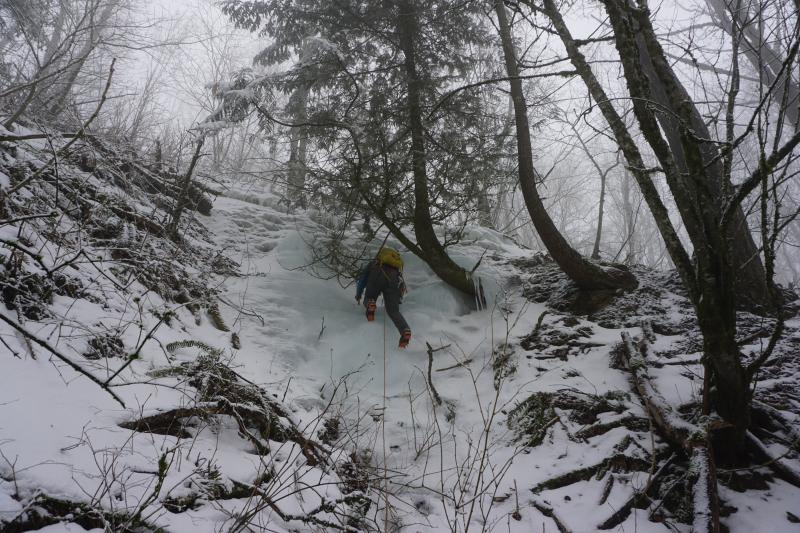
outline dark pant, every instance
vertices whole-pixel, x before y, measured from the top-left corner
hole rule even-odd
[[[381,293],[383,295],[386,312],[401,333],[406,329],[410,329],[399,309],[401,298],[400,284],[401,280],[398,270],[388,267],[383,267],[373,266],[370,270],[365,291],[364,305],[366,306],[369,300],[376,300]]]

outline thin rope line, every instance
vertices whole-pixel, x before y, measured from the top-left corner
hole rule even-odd
[[[384,493],[385,505],[384,528],[384,533],[388,533],[389,511],[388,478],[388,468],[385,437],[386,409],[386,400],[387,396],[386,392],[387,368],[386,345],[386,311],[384,308],[383,319],[383,405],[382,428],[383,461],[384,463]],[[385,304],[385,296],[384,298],[384,306]]]

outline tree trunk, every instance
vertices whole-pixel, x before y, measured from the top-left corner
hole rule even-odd
[[[519,177],[521,190],[533,223],[543,243],[554,260],[570,279],[583,289],[633,289],[639,284],[629,271],[604,269],[588,261],[575,251],[558,230],[545,208],[537,190],[536,183],[539,177],[534,167],[527,110],[509,24],[503,0],[494,0],[494,6],[498,19],[498,23],[507,72],[510,79],[511,95],[514,105],[519,166]]]
[[[308,131],[306,127],[292,128],[290,135],[290,155],[288,165],[287,196],[291,204],[302,208],[306,207],[305,191]],[[294,122],[300,124],[305,123],[308,118],[308,98],[311,82],[304,81],[295,90],[290,98],[289,105]],[[306,40],[300,59],[301,64],[308,61],[308,45]]]
[[[693,264],[670,217],[670,213],[652,179],[636,142],[633,138],[628,126],[614,107],[604,89],[598,80],[565,23],[553,0],[543,0],[544,12],[552,23],[555,31],[559,36],[576,71],[582,79],[605,119],[614,137],[628,164],[628,168],[634,177],[651,212],[655,223],[664,241],[666,248],[688,291],[692,297],[698,295],[697,282]],[[680,189],[674,196],[682,198]],[[524,0],[527,5],[529,0]]]
[[[715,431],[712,437],[713,446],[722,464],[738,464],[745,456],[746,432],[750,424],[750,405],[752,394],[746,372],[741,363],[741,354],[735,339],[736,329],[733,281],[721,274],[717,276],[706,276],[708,286],[704,288],[702,299],[696,306],[698,320],[703,337],[703,353],[706,360],[706,372],[710,371],[713,388],[710,392],[711,404],[722,419],[732,426]]]
[[[741,256],[736,254],[748,245],[741,240],[735,242],[733,233],[723,234],[720,230],[724,203],[721,196],[731,185],[711,158],[717,151],[713,145],[702,140],[710,137],[697,132],[707,130],[688,95],[671,70],[650,23],[648,11],[635,11],[623,0],[605,0],[605,5],[630,93],[634,100],[634,111],[645,139],[653,149],[666,176],[695,251],[695,284],[689,290],[704,340],[704,355],[712,371],[716,392],[712,397],[718,413],[731,427],[724,431],[725,446],[718,450],[731,458],[743,458],[746,428],[749,423],[749,404],[748,379],[735,341],[737,292],[734,288],[737,282]],[[657,101],[672,112],[668,117],[644,102]]]
[[[606,173],[601,173],[600,177],[601,181],[600,196],[599,200],[598,213],[597,226],[594,244],[591,258],[595,260],[600,260],[600,245],[602,237],[603,219],[606,187],[607,175]]]
[[[708,194],[708,202],[713,202],[721,205],[725,200],[725,194],[731,187],[730,175],[726,175],[717,145],[709,140],[713,138],[699,111],[672,69],[666,61],[662,61],[656,66],[654,62],[660,49],[655,36],[646,28],[640,27],[636,34],[636,44],[639,54],[639,65],[648,82],[650,97],[656,104],[656,116],[665,136],[677,170],[686,176],[686,181],[702,179],[704,184],[695,188],[699,192]],[[737,271],[735,283],[739,306],[752,310],[771,310],[771,304],[764,269],[757,246],[750,231],[744,211],[739,206],[728,230],[730,240],[737,245],[731,248],[733,264]],[[635,17],[631,15],[631,21],[635,23]],[[697,162],[689,161],[697,157]]]
[[[622,193],[622,200],[625,234],[626,240],[621,250],[627,247],[624,263],[629,265],[637,262],[636,247],[636,241],[635,214],[631,197],[632,189],[629,175],[626,171],[623,176]]]
[[[478,223],[482,226],[489,228],[493,228],[491,212],[491,206],[489,200],[489,193],[488,186],[482,183],[478,192],[477,206],[478,216]]]
[[[197,164],[202,156],[201,151],[205,140],[205,136],[201,136],[197,141],[195,151],[181,183],[180,188],[167,230],[168,236],[174,240],[178,240],[178,231],[180,219],[185,208],[189,200],[189,190],[191,186],[192,177]]]
[[[415,202],[413,214],[413,226],[419,248],[425,255],[424,260],[439,277],[449,285],[470,296],[475,296],[475,287],[470,273],[456,264],[447,254],[435,232],[430,210],[430,205],[424,136],[424,128],[422,120],[422,82],[417,68],[414,38],[417,29],[415,8],[409,0],[404,0],[398,4],[399,11],[397,25],[401,49],[404,55],[404,68],[406,77],[408,125],[411,133],[411,152]]]

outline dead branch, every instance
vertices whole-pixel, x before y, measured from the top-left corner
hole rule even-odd
[[[646,431],[648,427],[648,420],[634,415],[629,415],[614,421],[594,424],[590,426],[583,428],[576,432],[575,436],[580,439],[584,440],[607,433],[613,429],[620,427],[624,427],[632,431]]]
[[[432,395],[434,399],[438,405],[442,405],[442,400],[439,394],[435,388],[432,381],[432,376],[433,354],[438,351],[443,350],[449,347],[449,345],[443,346],[435,349],[427,342],[426,342],[428,358],[428,369],[427,376],[428,384],[430,388]]]
[[[643,490],[634,492],[629,499],[606,520],[598,525],[596,529],[603,530],[607,530],[614,529],[626,520],[634,508],[638,505],[649,502],[649,495],[657,485],[663,475],[676,458],[677,454],[672,454],[659,468],[650,479]],[[610,486],[608,486],[608,492],[604,493],[604,498],[603,503],[607,499]]]
[[[192,434],[186,430],[192,418],[206,419],[212,416],[226,415],[235,420],[242,436],[253,444],[259,454],[269,454],[268,441],[282,442],[291,441],[299,445],[309,465],[316,465],[325,461],[320,446],[308,439],[288,421],[282,422],[279,418],[282,414],[240,403],[235,403],[225,398],[219,397],[212,402],[202,402],[192,407],[182,407],[160,412],[134,420],[120,423],[120,427],[134,431],[174,436],[180,438],[191,438]],[[253,433],[252,429],[256,429],[257,433]]]
[[[626,365],[630,372],[634,386],[657,429],[670,443],[684,450],[689,454],[693,472],[696,476],[693,486],[694,518],[694,532],[720,533],[719,508],[715,466],[707,432],[687,422],[680,417],[653,385],[649,375],[646,359],[648,345],[645,337],[636,344],[627,332],[622,332],[623,347],[622,354]]]
[[[8,324],[29,340],[44,348],[49,352],[72,368],[77,372],[85,376],[102,388],[104,390],[125,409],[126,406],[122,399],[115,393],[104,383],[98,378],[67,357],[62,354],[48,343],[29,332],[19,324],[0,313],[0,319]]]
[[[777,455],[771,452],[755,435],[748,431],[747,438],[750,443],[763,462],[759,467],[768,467],[772,469],[778,477],[795,486],[800,488],[800,473],[794,467],[782,460],[785,456],[793,452],[793,447],[799,443],[796,440],[783,455]]]
[[[43,133],[41,134],[13,135],[0,135],[0,143],[5,142],[16,142],[30,140],[39,140],[57,137],[68,139],[76,138],[81,136],[81,134],[76,132],[77,133],[57,133],[52,135]]]
[[[691,448],[697,435],[702,435],[700,428],[683,420],[674,410],[664,397],[653,386],[648,372],[646,360],[646,342],[643,340],[636,344],[627,332],[622,332],[624,361],[631,374],[634,386],[648,412],[652,418],[656,426],[668,441],[679,448]]]
[[[116,58],[114,58],[111,63],[106,83],[100,100],[92,115],[83,124],[74,137],[67,143],[46,163],[33,174],[19,183],[6,193],[10,195],[16,192],[46,171],[51,165],[57,161],[58,157],[62,154],[79,139],[83,137],[87,129],[97,117],[106,101],[108,92],[110,88],[115,68]]]
[[[766,403],[757,400],[753,400],[752,404],[752,408],[755,413],[768,418],[773,422],[783,427],[783,429],[791,441],[800,441],[800,432],[795,421],[790,420],[779,410]]]
[[[467,359],[459,362],[453,365],[452,365],[442,368],[436,370],[437,372],[441,372],[454,369],[457,368],[465,368],[473,361],[472,357]]]
[[[648,472],[650,467],[649,462],[640,458],[631,457],[621,453],[618,453],[596,464],[576,469],[557,476],[542,482],[538,484],[530,490],[534,493],[539,493],[545,490],[552,490],[561,488],[582,481],[586,481],[601,474],[605,471],[610,470],[627,471],[625,472],[635,471]]]
[[[552,519],[555,523],[560,533],[572,533],[572,530],[566,526],[551,506],[539,501],[534,500],[532,503],[535,508],[544,515]]]

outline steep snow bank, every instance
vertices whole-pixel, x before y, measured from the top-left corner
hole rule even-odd
[[[123,409],[107,393],[1,324],[3,366],[0,376],[0,452],[0,521],[7,524],[42,502],[37,493],[143,519],[147,525],[177,532],[227,531],[244,522],[269,531],[330,530],[324,523],[301,519],[310,515],[360,530],[385,530],[385,519],[406,531],[497,530],[519,532],[556,531],[555,519],[573,532],[594,531],[649,481],[653,453],[664,452],[664,444],[650,433],[648,422],[629,385],[627,372],[610,369],[611,353],[621,334],[611,319],[598,323],[552,311],[522,295],[545,290],[530,276],[559,277],[531,269],[531,254],[495,231],[468,227],[460,244],[449,249],[460,266],[477,269],[489,305],[480,311],[437,279],[420,260],[407,253],[405,275],[411,290],[401,308],[415,333],[408,350],[397,349],[398,335],[380,308],[376,322],[367,323],[349,279],[313,262],[321,236],[329,231],[321,214],[288,212],[265,188],[235,188],[215,202],[211,217],[196,216],[210,231],[189,233],[189,251],[157,239],[162,255],[146,272],[166,274],[175,265],[220,297],[223,330],[210,309],[193,309],[160,296],[138,279],[124,277],[115,251],[92,241],[85,249],[103,260],[69,272],[88,293],[56,294],[46,306],[52,315],[25,320],[25,327],[104,379],[125,365],[124,357],[86,359],[91,339],[113,331],[129,355],[141,345],[139,356],[116,377],[114,390],[127,404]],[[234,368],[239,392],[252,383],[289,407],[286,414],[304,436],[293,440],[274,433],[258,442],[270,451],[258,450],[242,433],[256,430],[229,414],[186,417],[187,426],[163,433],[132,431],[117,425],[177,408],[221,408],[202,394],[215,375],[208,363],[213,353]],[[793,530],[785,514],[800,497],[798,489],[778,482],[757,495],[722,493],[740,509],[725,520],[731,531],[746,532],[754,522],[776,532]],[[665,365],[656,376],[660,389],[678,404],[696,399],[698,379],[691,352],[665,331],[654,347],[685,365]],[[649,510],[635,509],[615,527],[622,531],[663,531],[665,526],[648,520]],[[670,323],[681,321],[681,298],[667,290],[645,315],[669,314]],[[383,235],[367,243],[348,229],[344,244],[370,257]],[[321,442],[329,458],[324,465],[309,461],[307,437]],[[631,333],[639,333],[635,298],[621,301]],[[25,237],[55,254],[61,253],[42,231],[29,231]],[[219,250],[239,264],[239,274],[209,266],[220,261]],[[687,532],[689,520],[668,516],[674,530]],[[435,350],[430,375],[441,404],[430,388],[427,343]],[[73,523],[47,526],[46,531],[81,531]],[[21,321],[16,311],[0,309],[2,315]],[[128,261],[154,257],[148,254],[123,256]],[[384,490],[389,492],[390,513],[385,513]],[[145,197],[136,206],[155,210]],[[243,407],[252,406],[252,399],[240,398]],[[12,254],[3,247],[5,265]],[[17,235],[4,227],[6,239]]]

